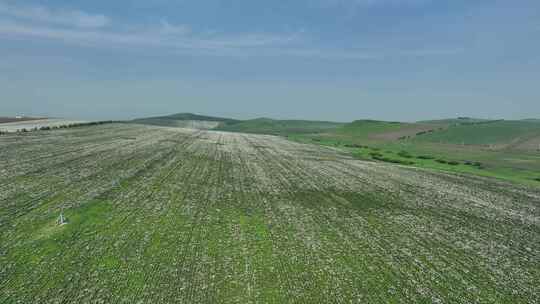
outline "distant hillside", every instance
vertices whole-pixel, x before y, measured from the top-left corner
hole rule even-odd
[[[335,128],[327,130],[319,134],[313,134],[312,138],[316,141],[321,140],[328,140],[352,144],[371,144],[396,141],[403,139],[412,137],[419,133],[427,132],[441,128],[439,125],[422,123],[412,123],[392,122],[372,120],[358,120],[353,122],[344,124]]]
[[[431,133],[427,133],[416,137],[414,141],[423,142],[475,145],[497,145],[501,148],[516,147],[526,146],[528,141],[532,140],[535,141],[540,137],[540,122],[534,121],[507,121],[501,120],[499,121],[493,121],[478,123],[455,125],[449,127],[441,131]]]
[[[46,118],[28,117],[1,117],[0,115],[0,123],[8,123],[17,122],[30,121],[44,119]]]
[[[437,124],[450,125],[463,124],[480,123],[490,121],[492,120],[487,119],[475,118],[467,117],[460,117],[456,118],[441,119],[435,120],[428,120],[420,121],[417,123]]]
[[[161,126],[200,129],[210,129],[233,132],[254,133],[280,135],[294,134],[317,133],[336,128],[343,125],[343,123],[320,121],[292,120],[280,120],[265,118],[260,118],[248,120],[239,120],[226,118],[200,115],[189,113],[181,113],[171,115],[137,119],[131,121],[134,123]]]
[[[217,117],[200,115],[189,113],[179,113],[170,115],[153,117],[136,119],[130,122],[141,124],[161,126],[172,127],[186,128],[199,129],[214,129],[224,125],[233,124],[240,122],[241,121],[228,118]]]
[[[260,118],[256,119],[248,120],[232,124],[226,124],[220,125],[217,129],[219,130],[236,132],[253,133],[278,135],[299,134],[319,133],[322,132],[335,129],[345,124],[342,123],[321,121],[291,120],[278,120],[266,118]]]
[[[381,140],[386,141],[397,140],[406,137],[414,136],[418,133],[425,132],[439,128],[439,126],[425,123],[413,123],[391,122],[371,120],[358,120],[345,125],[341,128],[335,130],[335,133],[349,136],[353,136],[359,139],[372,140]]]
[[[156,118],[175,120],[184,120],[205,121],[228,122],[238,122],[239,120],[228,118],[209,116],[200,115],[191,113],[176,113],[178,114],[166,115],[168,116],[153,117]]]
[[[405,140],[419,144],[473,145],[480,146],[488,146],[493,149],[504,149],[537,150],[540,146],[540,120],[532,119],[511,121],[501,120],[493,120],[465,117],[422,121],[415,123],[392,122],[373,120],[359,120],[349,123],[343,123],[324,121],[294,120],[281,120],[266,118],[260,118],[248,120],[239,120],[227,118],[200,115],[189,113],[181,113],[171,115],[137,119],[131,122],[142,124],[172,127],[199,129],[209,129],[233,132],[254,133],[287,136],[306,135],[316,141],[325,140],[355,144],[377,144],[399,142]]]

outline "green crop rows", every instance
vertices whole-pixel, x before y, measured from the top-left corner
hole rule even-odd
[[[540,190],[490,179],[441,173],[383,163],[364,162],[331,148],[296,143],[272,136],[150,127],[125,124],[108,124],[70,129],[1,135],[0,143],[0,303],[350,303],[539,303],[540,296]],[[60,227],[55,223],[62,209],[69,223]]]

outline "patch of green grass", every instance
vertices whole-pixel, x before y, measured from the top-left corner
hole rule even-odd
[[[34,237],[31,239],[40,240],[61,239],[66,237],[68,238],[84,229],[93,229],[99,225],[104,225],[106,222],[107,213],[112,209],[109,203],[104,201],[95,200],[90,202],[89,202],[80,207],[72,209],[67,209],[64,211],[64,215],[67,221],[67,224],[61,226],[57,224],[59,213],[55,214],[51,217],[39,228],[34,231]]]
[[[353,135],[357,138],[366,138],[374,135],[392,131],[397,131],[408,125],[403,123],[397,122],[391,122],[371,120],[358,120],[351,123],[346,124],[340,128],[333,131],[337,134],[348,135]]]

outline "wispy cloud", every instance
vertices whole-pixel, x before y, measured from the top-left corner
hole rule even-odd
[[[431,0],[314,0],[318,5],[329,6],[362,7],[394,6],[404,6],[419,5],[428,3],[433,1]]]
[[[169,23],[166,19],[162,19],[160,22],[160,30],[162,34],[167,35],[185,35],[190,33],[192,29],[188,26],[184,25],[176,25]]]
[[[381,60],[389,58],[405,57],[447,56],[464,52],[463,48],[428,48],[405,50],[368,48],[362,49],[338,49],[309,47],[298,42],[302,39],[302,33],[282,34],[273,34],[257,33],[237,35],[213,35],[209,37],[205,37],[194,35],[187,29],[172,25],[155,27],[156,28],[128,32],[72,29],[65,29],[0,22],[0,36],[17,38],[54,40],[74,45],[113,49],[143,49],[151,52],[150,49],[158,49],[162,52],[169,53],[186,53],[200,55],[239,56],[249,55],[266,56],[285,56],[326,59],[357,60]]]
[[[111,21],[109,17],[101,14],[92,14],[79,10],[63,10],[65,9],[54,10],[41,6],[28,6],[10,5],[0,1],[0,15],[36,22],[82,28],[99,28],[107,26]]]
[[[165,17],[153,25],[121,24],[112,24],[109,18],[102,15],[92,15],[79,11],[56,10],[40,7],[9,6],[0,1],[0,15],[12,16],[3,22],[0,17],[0,36],[5,38],[50,40],[73,45],[111,49],[142,50],[146,52],[177,53],[188,53],[198,55],[239,56],[286,56],[327,59],[358,60],[378,60],[391,57],[415,57],[452,55],[462,51],[461,49],[445,48],[409,50],[390,48],[379,48],[349,49],[309,45],[309,35],[303,30],[283,33],[250,32],[233,34],[225,32],[195,31],[189,25],[171,23]],[[346,0],[367,3],[376,2],[423,1],[430,0]],[[327,1],[347,1],[345,0],[323,0]]]
[[[431,0],[341,0],[344,1],[349,1],[355,4],[360,5],[370,6],[381,5],[416,5],[423,4],[433,1]]]
[[[127,32],[94,30],[64,29],[50,27],[36,26],[12,22],[0,23],[0,34],[8,37],[49,39],[82,45],[110,47],[129,46],[136,46],[155,47],[179,49],[190,49],[213,50],[217,51],[228,48],[232,49],[243,48],[249,48],[269,46],[277,47],[292,41],[295,39],[295,35],[252,34],[230,35],[224,35],[200,38],[202,37],[186,36],[190,30],[170,25],[158,27],[154,29],[147,29]]]
[[[126,46],[157,47],[176,50],[185,49],[208,51],[226,51],[226,49],[252,48],[268,46],[278,47],[291,42],[299,36],[295,33],[288,34],[248,33],[240,34],[212,33],[194,33],[190,26],[182,24],[173,24],[163,17],[156,25],[118,24],[113,25],[110,18],[102,14],[90,14],[80,10],[53,9],[48,7],[11,5],[4,1],[0,0],[0,34],[6,37],[43,39],[56,40],[66,43],[89,46],[112,48]]]

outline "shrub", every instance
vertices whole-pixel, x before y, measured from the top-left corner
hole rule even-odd
[[[370,152],[369,154],[372,158],[376,158],[378,157],[380,158],[384,156],[380,153],[378,152]]]
[[[540,183],[540,177],[538,177],[533,179],[536,181],[539,181]]]
[[[466,165],[472,166],[477,168],[478,169],[484,169],[484,167],[482,163],[477,161],[471,161],[465,160],[463,163]]]
[[[370,155],[371,155],[373,159],[380,161],[391,163],[406,165],[413,165],[414,163],[414,162],[406,160],[394,159],[387,157],[386,157],[379,153],[375,152],[371,152]]]
[[[437,130],[433,129],[429,129],[431,130],[421,131],[415,134],[418,136],[430,133],[433,133]],[[438,129],[441,130],[442,130],[442,128]]]
[[[442,164],[446,164],[449,162],[443,159],[436,159],[435,161]]]
[[[421,155],[416,157],[419,159],[430,160],[435,158],[435,157],[427,155]]]
[[[405,158],[412,158],[413,156],[406,151],[405,151],[401,150],[403,151],[398,152],[398,156]]]
[[[387,158],[383,158],[382,160],[386,162],[399,164],[406,165],[413,165],[414,163],[415,162],[404,160],[395,159]]]
[[[459,165],[460,163],[457,161],[448,161],[447,164],[455,166],[455,165]]]

